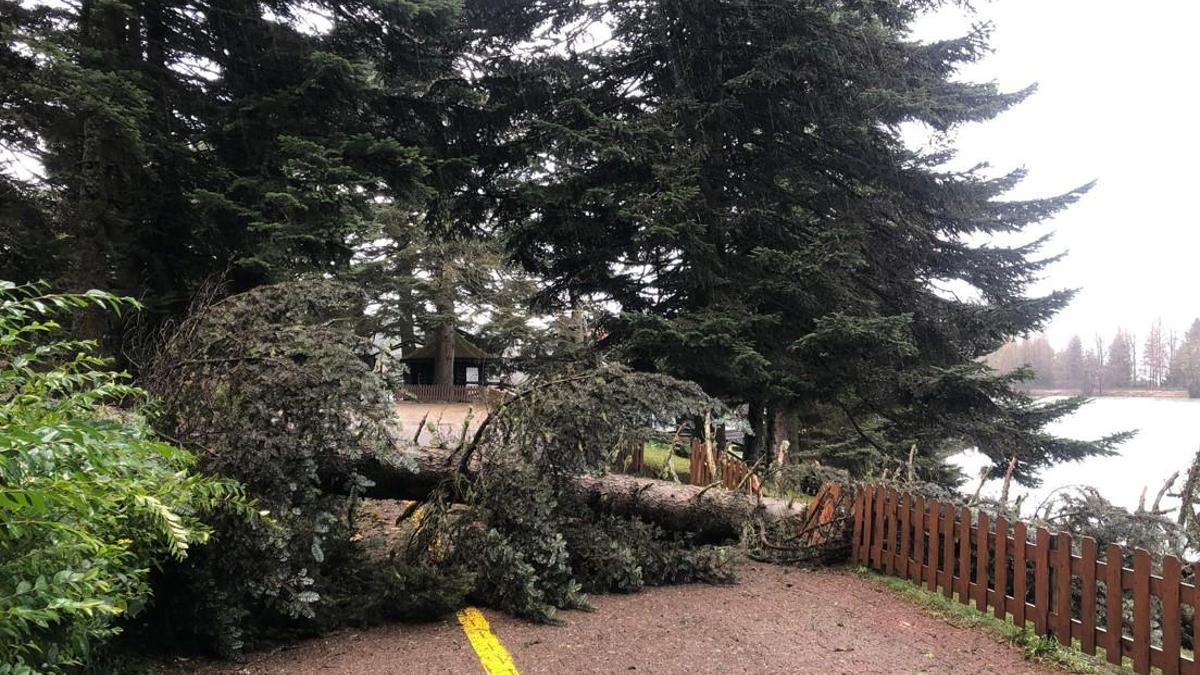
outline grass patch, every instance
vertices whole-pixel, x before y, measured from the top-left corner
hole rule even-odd
[[[670,444],[655,441],[646,442],[643,458],[644,465],[648,471],[657,476],[663,475],[664,469],[669,457],[674,471],[681,482],[687,483],[690,475],[690,459],[678,456],[672,456]]]
[[[1130,669],[1109,664],[1099,657],[1087,655],[1075,647],[1062,646],[1054,637],[1036,635],[1030,627],[1018,627],[1010,621],[996,618],[993,614],[981,612],[970,606],[917,586],[909,581],[876,573],[864,567],[860,567],[856,570],[860,576],[880,582],[899,594],[923,606],[928,612],[953,625],[984,631],[1000,640],[1020,648],[1027,660],[1048,664],[1071,673],[1133,673]]]

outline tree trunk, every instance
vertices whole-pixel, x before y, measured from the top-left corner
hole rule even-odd
[[[751,429],[744,445],[743,458],[747,464],[753,465],[770,442],[767,433],[762,401],[752,400],[748,404],[748,419]]]
[[[437,316],[437,345],[434,362],[434,383],[438,385],[450,386],[454,385],[455,333],[455,315],[453,297],[453,288],[448,269],[449,263],[445,263],[439,274],[439,285],[434,299]]]
[[[670,530],[693,533],[701,540],[711,541],[735,538],[752,519],[758,518],[772,524],[795,520],[798,527],[806,509],[805,505],[774,498],[757,499],[745,493],[737,493],[722,489],[682,485],[666,481],[615,474],[579,476],[572,481],[573,496],[581,502],[602,511],[629,516],[636,516]],[[458,470],[450,450],[438,448],[420,448],[409,450],[398,450],[385,456],[363,457],[357,463],[357,470],[376,484],[363,494],[370,498],[416,500],[425,498],[439,485]],[[456,494],[453,499],[462,499],[464,495]],[[470,471],[478,470],[477,464]]]

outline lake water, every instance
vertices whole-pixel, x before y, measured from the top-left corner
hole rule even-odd
[[[1092,439],[1123,430],[1138,430],[1137,435],[1119,448],[1117,455],[1060,464],[1042,472],[1042,486],[1032,490],[1013,484],[1010,497],[1028,493],[1023,508],[1025,514],[1056,489],[1073,485],[1091,485],[1113,503],[1131,509],[1136,508],[1143,486],[1149,486],[1147,501],[1149,506],[1163,482],[1175,471],[1181,471],[1180,485],[1195,454],[1200,447],[1200,399],[1100,397],[1094,399],[1074,414],[1055,423],[1049,429],[1059,436],[1083,439]],[[978,483],[979,472],[984,463],[981,454],[972,450],[952,458],[971,479],[962,487],[964,491],[973,492]],[[1000,481],[989,481],[982,492],[989,496],[999,496]],[[1163,505],[1173,505],[1172,500],[1164,499]]]

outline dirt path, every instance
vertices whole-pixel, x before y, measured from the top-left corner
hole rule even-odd
[[[522,675],[545,673],[663,673],[697,675],[703,673],[1028,673],[1055,672],[1025,661],[1019,652],[981,633],[949,625],[882,585],[844,570],[809,571],[765,565],[746,565],[741,572],[741,583],[733,587],[685,586],[662,588],[626,596],[594,597],[597,613],[567,612],[568,626],[537,626],[488,610],[485,614]],[[207,674],[244,673],[248,675],[321,674],[483,673],[479,662],[455,620],[417,626],[389,626],[363,631],[348,631],[257,657],[242,665],[211,665],[177,671]]]

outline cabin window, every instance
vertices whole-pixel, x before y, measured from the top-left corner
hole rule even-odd
[[[467,385],[476,385],[480,384],[480,367],[467,366],[465,370],[465,380]]]

